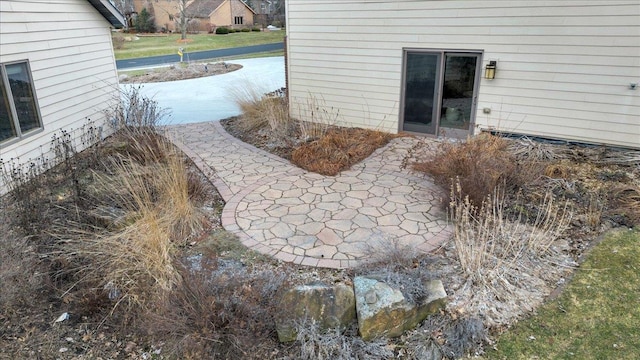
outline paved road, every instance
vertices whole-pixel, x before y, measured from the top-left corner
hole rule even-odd
[[[194,52],[184,54],[183,60],[188,61],[209,59],[242,55],[254,53],[280,50],[284,48],[283,42],[278,43],[266,44],[232,48]],[[144,67],[151,66],[174,63],[179,61],[179,57],[177,54],[171,55],[156,56],[141,58],[121,60],[116,61],[117,68],[120,70],[130,68]]]

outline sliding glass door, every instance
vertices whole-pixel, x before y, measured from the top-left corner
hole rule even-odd
[[[406,51],[404,59],[404,80],[402,101],[401,130],[441,136],[462,138],[470,134],[474,120],[478,78],[480,63],[480,53],[436,51]]]
[[[437,86],[440,76],[440,71],[441,55],[430,53],[406,53],[405,76],[404,103],[404,125],[403,130],[407,131],[431,134],[436,135],[437,106],[439,95]]]

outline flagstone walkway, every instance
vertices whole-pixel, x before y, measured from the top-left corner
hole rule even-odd
[[[245,246],[287,262],[318,267],[335,268],[353,267],[378,250],[396,242],[400,246],[409,246],[417,251],[428,252],[435,249],[453,233],[439,205],[441,192],[425,178],[415,176],[401,166],[404,158],[418,140],[408,137],[395,139],[387,146],[378,150],[364,161],[334,177],[320,175],[300,169],[288,161],[247,144],[228,134],[217,121],[168,127],[171,140],[186,153],[216,186],[226,203],[222,215],[222,224],[225,229],[237,235]]]

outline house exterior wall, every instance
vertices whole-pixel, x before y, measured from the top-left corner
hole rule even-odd
[[[43,0],[1,0],[0,5],[0,20],[2,31],[0,38],[0,63],[28,60],[43,127],[42,131],[32,133],[19,140],[0,145],[0,158],[4,161],[19,158],[19,162],[25,163],[42,156],[50,157],[50,142],[53,134],[64,130],[77,137],[89,118],[97,127],[103,127],[104,134],[108,133],[104,111],[114,104],[110,100],[118,100],[118,81],[111,39],[110,24],[85,0],[58,0],[54,2]],[[84,144],[76,140],[77,149],[81,150]]]
[[[212,26],[219,27],[226,27],[231,26],[233,20],[232,16],[231,7],[229,1],[225,1],[210,17],[210,21]]]
[[[244,25],[235,27],[244,27],[253,25],[254,21],[254,14],[239,0],[227,0],[207,18],[195,18],[198,22],[194,29],[201,31],[209,31],[215,27],[234,27],[234,16],[244,16]],[[144,7],[152,12],[157,31],[161,31],[163,28],[169,31],[179,31],[176,26],[175,18],[179,12],[179,4],[180,0],[134,0],[134,8],[138,14]],[[191,1],[187,1],[187,5],[191,3]]]
[[[594,143],[603,143],[640,148],[640,90],[631,90],[628,84],[640,82],[640,3],[636,0],[473,1],[469,0],[414,1],[392,0],[381,2],[317,0],[286,0],[287,17],[289,94],[292,115],[304,118],[309,96],[347,125],[398,131],[402,83],[403,49],[476,50],[483,52],[483,67],[491,60],[496,60],[498,69],[494,80],[480,79],[475,134],[484,129],[498,129],[503,131]],[[484,108],[491,109],[491,114],[482,113]]]
[[[248,6],[243,3],[239,0],[230,0],[231,14],[231,24],[233,24],[239,28],[251,26],[254,24],[254,14]],[[234,16],[239,16],[243,17],[243,24],[239,25],[234,24]]]
[[[160,32],[163,28],[169,31],[176,31],[176,26],[174,16],[179,13],[178,6],[178,0],[134,0],[134,9],[139,14],[145,7],[154,17],[154,22],[156,26],[156,30]]]
[[[156,31],[160,32],[164,30],[172,32],[179,31],[178,27],[176,25],[176,21],[180,12],[180,4],[182,0],[134,0],[134,9],[139,14],[143,8],[146,8],[154,18],[154,22],[156,26]],[[202,23],[206,23],[207,19],[197,19]],[[192,2],[191,0],[185,3],[185,7]],[[204,25],[203,29],[208,30]]]
[[[211,15],[210,20],[211,24],[217,27],[223,26],[228,27],[235,27],[240,28],[253,25],[253,12],[239,0],[226,0],[218,9],[218,10]],[[234,16],[243,16],[243,25],[234,25]]]

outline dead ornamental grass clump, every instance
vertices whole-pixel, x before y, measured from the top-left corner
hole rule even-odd
[[[339,128],[335,127],[329,129],[326,133],[317,140],[302,145],[295,149],[292,155],[292,162],[303,169],[325,175],[333,176],[344,170],[349,169],[352,165],[361,161],[370,155],[377,149],[387,144],[395,135],[381,131],[369,130],[358,128]]]
[[[181,277],[173,261],[179,246],[184,245],[192,234],[198,234],[205,226],[204,217],[189,198],[189,179],[183,159],[165,139],[160,143],[132,139],[134,146],[152,143],[160,148],[147,150],[148,157],[146,166],[130,157],[120,157],[111,161],[112,175],[94,174],[103,194],[111,194],[111,203],[116,204],[127,212],[124,225],[111,231],[89,232],[78,230],[78,235],[64,241],[63,249],[70,262],[91,264],[90,268],[78,268],[84,282],[108,291],[109,297],[118,305],[123,303],[138,309],[158,302],[181,282]],[[148,165],[152,159],[161,160]],[[138,149],[137,154],[143,153],[145,149]]]
[[[249,86],[234,88],[233,95],[235,101],[242,111],[242,121],[238,122],[241,129],[246,132],[265,129],[270,131],[270,135],[278,137],[284,137],[288,135],[292,124],[292,119],[290,118],[286,98],[282,97],[269,95],[263,96],[259,89]]]

